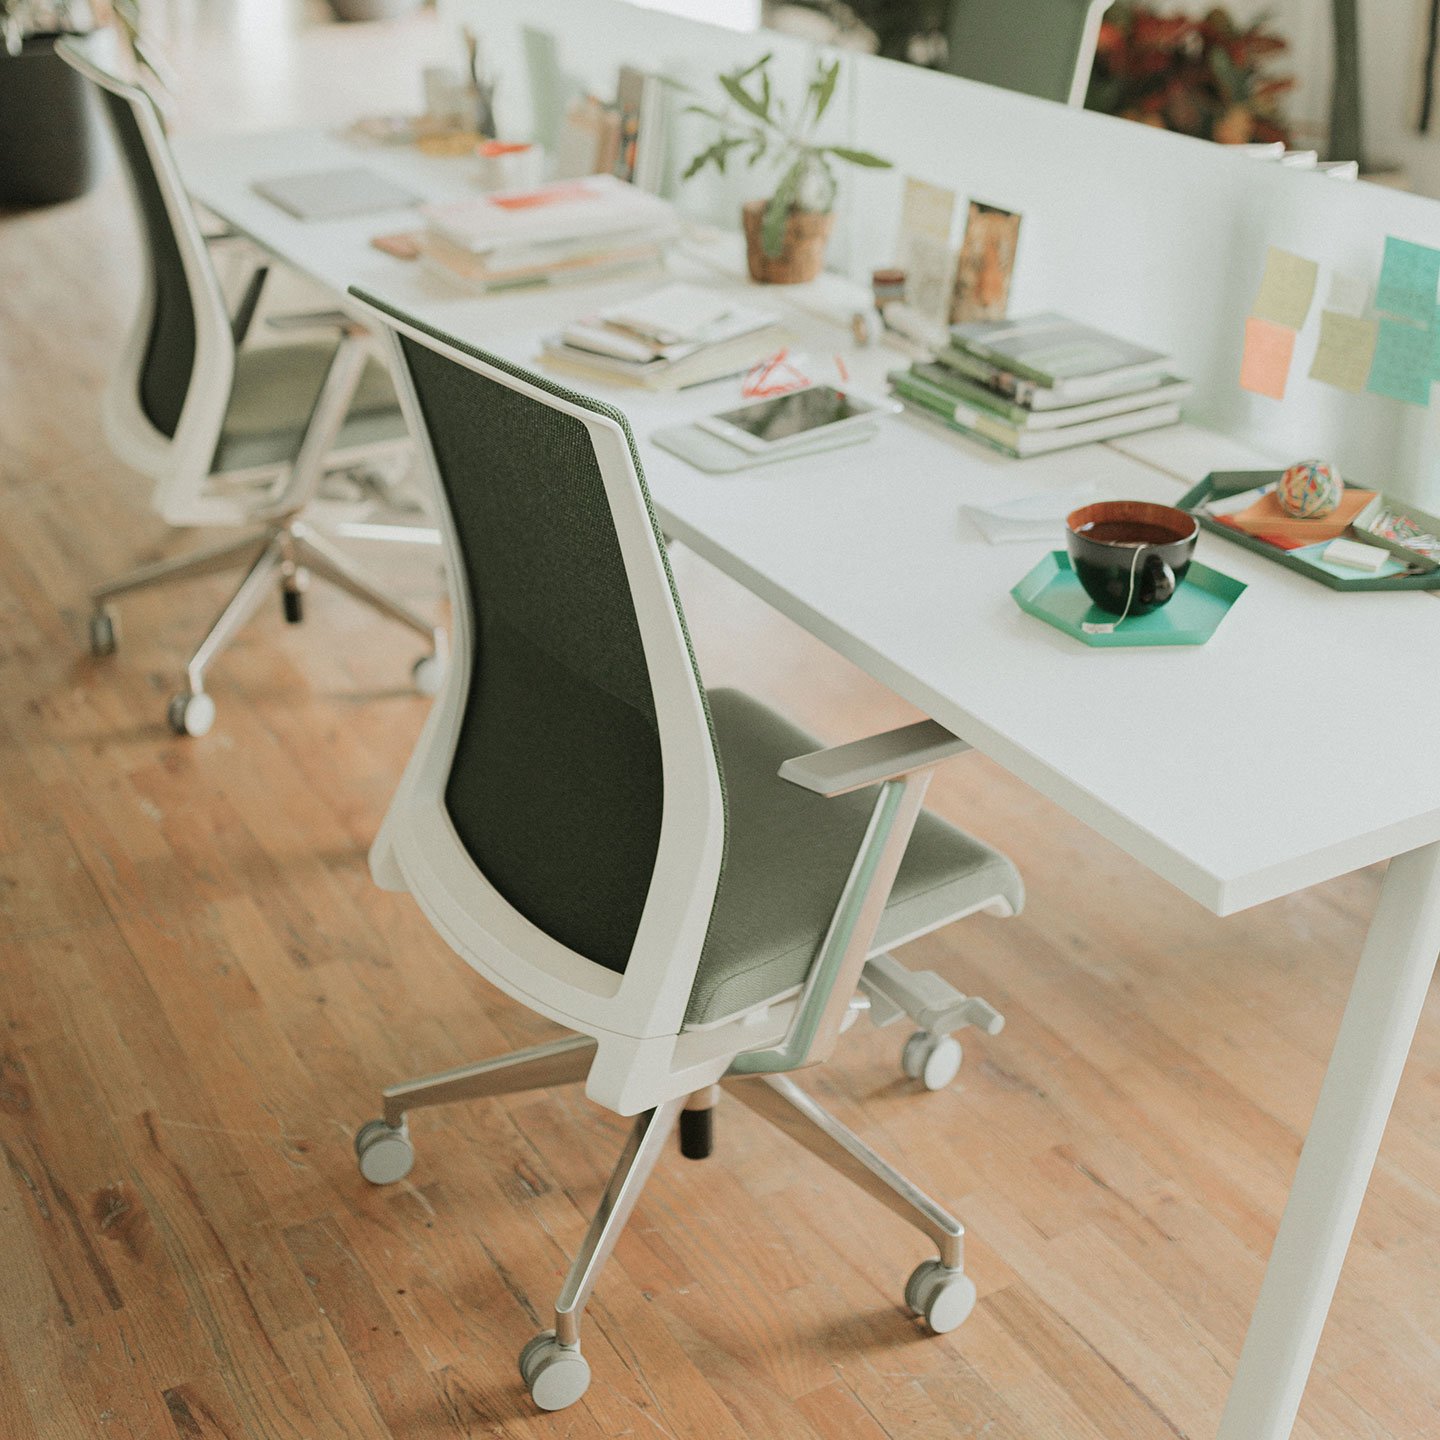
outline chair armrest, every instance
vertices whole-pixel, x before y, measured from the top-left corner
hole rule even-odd
[[[931,719],[787,760],[778,771],[780,778],[826,797],[833,797],[934,766],[973,747]]]
[[[317,311],[292,313],[267,317],[265,322],[268,327],[281,331],[289,331],[325,328],[359,332],[364,328],[350,315],[338,308]]]

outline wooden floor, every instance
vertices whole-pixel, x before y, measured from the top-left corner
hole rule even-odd
[[[12,1440],[562,1436],[1159,1440],[1212,1436],[1378,884],[1370,871],[1221,923],[977,755],[949,766],[932,792],[935,808],[1012,853],[1030,888],[1023,918],[973,920],[912,948],[905,957],[991,999],[1010,1020],[1003,1036],[974,1042],[954,1090],[920,1094],[898,1076],[899,1029],[857,1031],[807,1088],[966,1219],[979,1308],[955,1335],[925,1338],[899,1305],[902,1282],[928,1246],[738,1106],[722,1107],[713,1161],[663,1160],[597,1291],[584,1331],[595,1380],[583,1403],[556,1417],[534,1413],[515,1373],[518,1348],[543,1323],[626,1127],[573,1092],[424,1113],[413,1124],[420,1159],[408,1183],[382,1191],[359,1180],[349,1141],[384,1083],[541,1039],[547,1026],[486,988],[426,927],[409,901],[371,886],[364,855],[425,711],[405,687],[412,638],[334,594],[315,593],[303,628],[267,612],[213,673],[220,718],[208,739],[178,742],[162,724],[182,653],[226,593],[220,580],[125,605],[121,654],[97,663],[84,650],[85,589],[103,576],[188,544],[147,513],[147,484],[108,456],[96,404],[137,290],[135,239],[114,179],[85,202],[0,221],[0,839],[0,1436]],[[1440,1435],[1440,1016],[1422,1027],[1296,1434],[1307,1440],[1407,1440]],[[711,683],[742,683],[834,741],[906,719],[906,707],[683,552],[676,569]],[[188,76],[229,75],[209,104],[229,121],[273,121],[317,102],[279,79],[252,104],[204,30],[187,36]],[[423,604],[434,578],[420,562],[400,574]]]

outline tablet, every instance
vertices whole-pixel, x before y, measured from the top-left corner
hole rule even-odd
[[[694,424],[752,453],[766,453],[821,433],[828,435],[873,420],[877,415],[899,413],[899,404],[825,386],[815,386],[714,415],[698,418]]]

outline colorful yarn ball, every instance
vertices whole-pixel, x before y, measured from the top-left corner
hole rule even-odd
[[[1304,460],[1291,465],[1282,475],[1276,487],[1276,495],[1280,505],[1290,515],[1297,518],[1319,518],[1331,514],[1340,504],[1344,487],[1339,471],[1331,464],[1317,460]]]

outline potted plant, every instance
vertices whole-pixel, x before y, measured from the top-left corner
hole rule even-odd
[[[84,79],[55,54],[56,41],[66,35],[82,34],[93,28],[96,19],[90,6],[82,0],[0,0],[0,181],[0,207],[34,207],[74,199],[90,190],[100,173],[101,137],[96,110]]]
[[[1296,82],[1271,70],[1271,62],[1289,48],[1285,39],[1269,29],[1264,16],[1244,25],[1218,6],[1198,18],[1157,10],[1150,5],[1122,0],[1109,10],[1101,26],[1086,107],[1221,143],[1290,142],[1290,131],[1283,112],[1284,97]]]
[[[750,65],[717,77],[731,104],[723,113],[695,104],[688,108],[718,125],[719,136],[692,160],[681,178],[688,179],[712,165],[723,174],[732,155],[740,150],[748,168],[766,164],[779,174],[770,196],[744,204],[742,212],[750,274],[762,283],[800,283],[819,275],[834,220],[833,208],[838,188],[833,161],[869,168],[888,168],[890,162],[862,150],[816,143],[816,132],[834,95],[839,75],[839,62],[818,61],[800,103],[790,106],[774,93],[769,67],[772,56],[768,53]]]

